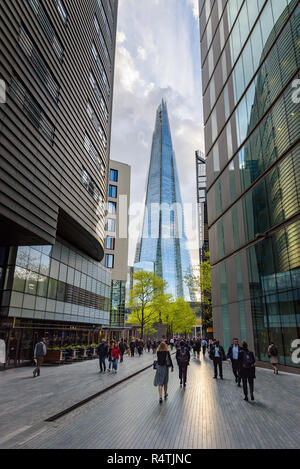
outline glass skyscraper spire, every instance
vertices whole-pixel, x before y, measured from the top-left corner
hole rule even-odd
[[[172,141],[166,102],[162,101],[162,104],[158,107],[152,145],[151,158],[148,177],[145,207],[141,237],[137,246],[135,263],[153,263],[156,274],[167,282],[168,286],[167,291],[175,297],[185,297],[186,301],[190,299],[189,290],[185,284],[184,277],[190,267],[190,257],[186,245],[186,238],[184,230],[184,218],[175,157]]]

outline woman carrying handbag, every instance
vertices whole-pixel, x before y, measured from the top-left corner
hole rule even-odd
[[[159,401],[161,404],[163,400],[162,397],[162,389],[164,386],[164,396],[166,400],[168,396],[168,391],[169,367],[173,373],[174,369],[169,350],[167,344],[163,341],[159,346],[157,350],[157,361],[154,365],[156,370],[154,381],[154,387],[158,387],[159,393]]]

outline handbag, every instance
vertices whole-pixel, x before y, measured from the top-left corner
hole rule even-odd
[[[157,367],[157,360],[154,360],[153,365],[153,369],[155,369],[156,371]]]
[[[170,358],[169,353],[167,356],[166,363],[167,368],[168,367],[172,367],[171,359]]]

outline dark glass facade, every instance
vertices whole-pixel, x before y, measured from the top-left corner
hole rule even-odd
[[[206,150],[207,156],[209,238],[211,251],[214,324],[215,333],[228,347],[234,335],[247,340],[260,360],[268,360],[267,349],[270,340],[275,341],[280,351],[280,363],[291,366],[300,366],[293,358],[293,345],[300,336],[299,299],[300,284],[297,278],[300,245],[299,228],[300,201],[299,197],[300,177],[300,106],[295,92],[300,76],[300,8],[297,0],[245,0],[213,1],[200,1],[200,17]]]

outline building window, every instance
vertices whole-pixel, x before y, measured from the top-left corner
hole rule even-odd
[[[106,249],[110,250],[114,250],[115,248],[115,238],[113,237],[107,236],[106,239]]]
[[[23,26],[21,26],[19,36],[19,44],[23,51],[26,56],[29,60],[39,78],[46,87],[52,96],[57,102],[59,93],[59,87],[55,80],[34,43],[29,34],[25,30]]]
[[[10,95],[13,100],[20,106],[26,116],[34,127],[44,133],[47,138],[53,143],[54,137],[54,133],[55,129],[51,122],[48,119],[36,101],[31,95],[15,77],[13,77],[10,88]]]
[[[43,7],[40,0],[29,0],[29,2],[47,38],[52,46],[54,51],[61,60],[63,56],[63,48],[58,38],[50,20]]]
[[[109,54],[104,38],[98,21],[96,15],[94,18],[94,24],[101,44],[106,58],[110,66],[111,66],[111,60]]]
[[[63,0],[54,0],[54,2],[56,5],[58,11],[62,20],[63,20],[64,24],[67,24],[68,18],[68,14],[67,16],[66,10],[62,1]]]
[[[108,111],[102,92],[101,92],[93,73],[90,70],[90,75],[89,77],[91,85],[96,95],[96,97],[104,114],[106,121],[108,121],[108,117],[109,115]]]
[[[115,215],[116,213],[117,206],[116,202],[113,202],[109,201],[108,204],[108,210],[109,214],[111,214]]]
[[[118,171],[116,170],[111,169],[110,172],[110,181],[114,182],[118,182]]]
[[[103,21],[104,22],[107,34],[110,40],[110,48],[112,45],[112,36],[111,32],[107,18],[102,2],[102,0],[98,0],[98,4],[101,14]]]
[[[90,118],[95,129],[99,136],[101,141],[103,144],[104,148],[108,147],[107,146],[107,139],[105,135],[104,131],[97,117],[95,112],[90,103],[89,101],[87,104],[87,112]]]
[[[112,269],[114,268],[114,255],[110,254],[106,254],[105,257],[105,267]]]
[[[99,202],[100,197],[100,193],[99,189],[94,181],[89,175],[85,169],[83,167],[82,172],[81,181],[88,191],[92,196],[96,202]]]
[[[115,231],[115,220],[113,219],[108,218],[107,220],[106,227],[106,231],[109,232],[114,233]]]
[[[99,72],[101,77],[106,91],[109,97],[110,93],[110,88],[108,79],[101,60],[98,52],[96,47],[94,43],[92,45],[92,53],[94,58]]]
[[[109,188],[109,197],[116,198],[117,198],[117,186],[110,185]]]
[[[92,159],[100,170],[101,176],[105,177],[105,166],[102,159],[100,155],[91,141],[87,134],[85,134],[84,139],[84,146],[87,151],[91,157]]]

